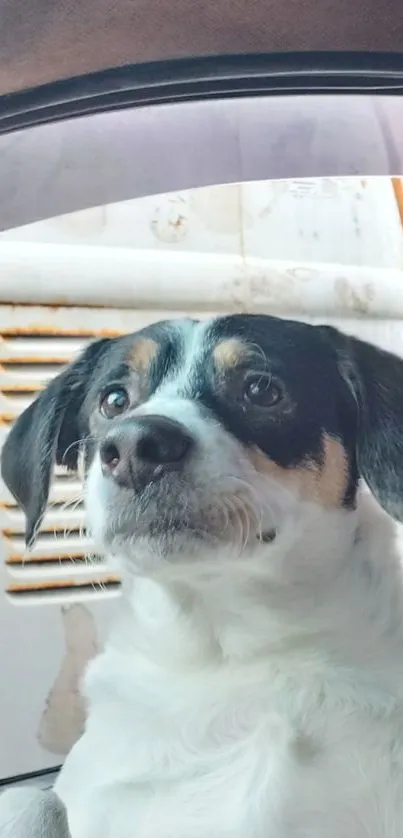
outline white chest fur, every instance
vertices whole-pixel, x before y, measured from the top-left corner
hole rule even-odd
[[[140,578],[135,583],[124,614],[104,653],[90,667],[85,684],[90,710],[86,732],[69,757],[55,788],[68,807],[72,838],[365,838],[401,838],[403,819],[403,656],[396,658],[400,628],[388,623],[390,615],[370,615],[366,602],[377,573],[364,573],[368,589],[361,600],[356,566],[352,565],[348,586],[333,576],[333,592],[322,603],[312,606],[319,589],[311,590],[303,605],[292,596],[282,600],[282,588],[270,581],[272,602],[279,600],[277,608],[265,608],[266,594],[259,598],[256,587],[241,592],[233,578],[226,587],[212,586],[208,569],[192,584]],[[379,590],[380,607],[386,608],[386,591]]]

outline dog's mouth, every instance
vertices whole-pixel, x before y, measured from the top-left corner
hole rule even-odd
[[[135,558],[138,553],[160,555],[167,557],[185,553],[199,555],[215,551],[220,553],[243,554],[259,544],[268,544],[273,541],[279,520],[276,504],[276,492],[265,493],[249,476],[236,470],[216,473],[203,462],[204,471],[173,472],[160,475],[158,480],[141,486],[126,487],[104,477],[96,460],[87,476],[86,489],[87,522],[97,552],[108,555],[124,555]]]
[[[148,544],[153,551],[166,555],[190,549],[230,547],[241,553],[250,545],[270,542],[276,537],[272,520],[263,526],[257,515],[247,491],[234,493],[224,481],[223,485],[205,487],[178,479],[174,481],[162,478],[158,483],[150,484],[139,493],[108,485],[107,494],[104,498],[102,517],[100,513],[100,504],[95,502],[95,491],[91,491],[88,506],[89,527],[95,537],[96,542],[111,552],[135,551],[136,546]],[[97,514],[91,515],[92,509]]]

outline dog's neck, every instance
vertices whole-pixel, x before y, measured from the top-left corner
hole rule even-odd
[[[394,525],[370,498],[362,497],[355,511],[322,509],[312,504],[301,505],[278,532],[273,543],[260,545],[241,555],[209,555],[203,560],[200,556],[152,567],[149,574],[130,575],[125,584],[126,609],[131,613],[137,628],[131,638],[119,639],[126,644],[141,644],[147,655],[164,663],[190,665],[213,659],[241,664],[268,656],[301,654],[301,648],[332,656],[344,666],[355,666],[358,661],[371,666],[387,660],[403,643],[403,606],[399,562],[394,545],[395,535]]]

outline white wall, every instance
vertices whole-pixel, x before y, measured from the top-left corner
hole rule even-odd
[[[154,196],[86,210],[0,233],[0,241],[26,241],[75,245],[79,244],[163,251],[209,252],[283,260],[320,261],[377,267],[403,267],[403,241],[398,209],[391,180],[386,178],[352,178],[325,178],[316,180],[276,181],[219,186],[160,196]]]

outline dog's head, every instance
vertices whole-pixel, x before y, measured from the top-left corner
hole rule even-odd
[[[234,315],[203,322],[188,320],[159,322],[138,333],[92,343],[75,363],[65,369],[17,420],[2,450],[2,477],[27,515],[27,543],[32,544],[46,507],[54,462],[76,468],[80,445],[84,440],[87,508],[90,528],[100,550],[135,554],[137,544],[166,557],[218,546],[240,549],[270,539],[290,505],[309,502],[325,507],[354,508],[359,476],[363,477],[383,507],[399,520],[403,515],[403,361],[328,327],[313,326],[266,316]]]

